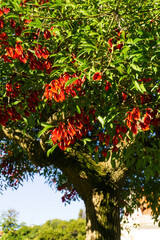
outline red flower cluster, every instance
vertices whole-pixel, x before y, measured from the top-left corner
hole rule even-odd
[[[65,191],[64,195],[62,197],[62,202],[70,202],[71,200],[75,200],[77,196],[77,193],[73,186],[67,182],[68,183],[62,184],[59,186],[58,186],[57,190],[60,191]]]
[[[37,48],[36,46],[34,50],[35,52],[35,56],[36,54],[37,58],[41,59],[42,58],[47,59],[49,57],[49,53],[47,49],[45,48],[47,47],[42,48],[42,45],[38,44]]]
[[[26,116],[31,115],[27,112],[29,111],[33,113],[37,112],[36,111],[36,106],[37,108],[39,101],[40,103],[39,95],[39,91],[37,90],[34,91],[32,90],[29,91],[29,96],[27,100],[28,104],[28,107],[24,113],[26,114],[24,115],[28,115]]]
[[[21,85],[17,82],[13,84],[10,82],[6,84],[6,95],[9,97],[14,98],[18,97],[18,96],[21,91],[20,86]]]
[[[41,71],[46,70],[47,73],[50,74],[52,70],[52,62],[48,59],[50,54],[46,47],[42,47],[42,45],[38,44],[37,46],[30,50],[24,50],[22,44],[22,42],[18,42],[17,40],[15,47],[11,46],[9,46],[9,44],[7,41],[8,37],[6,33],[4,32],[3,31],[0,35],[0,44],[3,44],[7,46],[6,49],[5,47],[6,53],[0,56],[3,58],[4,62],[7,62],[12,63],[13,58],[14,59],[18,59],[21,62],[26,64],[29,59],[29,66],[32,70],[36,69]],[[10,21],[10,25],[11,24],[14,29],[16,25],[16,24],[14,21]],[[35,53],[35,55],[34,55],[32,51],[36,52]]]
[[[16,121],[21,119],[21,115],[17,112],[14,106],[10,107],[8,107],[5,105],[3,106],[1,106],[0,109],[0,125],[1,123],[4,127],[5,126],[9,119],[13,121]]]
[[[51,138],[53,142],[53,144],[57,144],[58,145],[60,149],[64,150],[68,148],[72,143],[73,145],[76,139],[80,139],[88,133],[88,130],[91,130],[91,128],[89,116],[88,116],[82,111],[81,110],[81,114],[76,113],[74,117],[70,117],[67,122],[68,123],[60,123],[59,127],[55,128],[52,132],[51,130]]]
[[[7,103],[0,107],[0,125],[1,123],[4,127],[8,121],[9,120],[16,121],[21,119],[21,116],[19,112],[18,111],[19,106],[21,110],[22,113],[22,110],[26,116],[28,116],[32,113],[30,112],[34,113],[36,112],[36,108],[38,105],[40,101],[39,91],[37,90],[30,90],[26,95],[22,94],[21,93],[21,88],[20,90],[21,85],[17,82],[13,84],[10,82],[6,84],[6,95],[12,99],[14,99],[18,97],[24,99],[17,105],[16,106],[16,110],[14,106],[10,107],[9,108]],[[27,105],[28,105],[26,109],[24,110],[23,110],[22,103],[23,103],[26,98]]]
[[[138,108],[136,107],[134,107],[132,111],[127,112],[127,118],[125,119],[126,121],[127,126],[129,127],[134,134],[137,134],[137,121],[139,120],[140,116],[140,112]]]
[[[21,62],[26,63],[28,58],[27,54],[25,54],[22,46],[19,42],[17,42],[15,48],[13,47],[7,47],[6,50],[7,52],[5,56],[9,57],[13,59],[17,59]],[[10,60],[7,62],[11,62],[9,61],[13,62]]]
[[[110,88],[111,86],[111,83],[107,81],[106,82],[105,89],[107,92]]]
[[[10,11],[10,9],[5,7],[6,8],[0,9],[0,17],[4,15],[2,14],[8,14]]]
[[[50,100],[54,99],[57,102],[63,102],[65,99],[65,94],[70,95],[73,97],[74,97],[77,95],[76,91],[81,91],[82,84],[84,83],[85,79],[85,77],[81,78],[76,74],[71,75],[67,73],[66,73],[62,75],[61,76],[59,79],[55,80],[53,80],[50,84],[46,84],[45,87],[45,91],[43,96],[47,99]],[[76,80],[66,87],[65,86],[65,85],[71,78],[77,78]]]
[[[148,131],[150,128],[149,126],[151,125],[158,126],[160,122],[160,117],[157,116],[157,110],[152,110],[151,108],[147,108],[146,112],[141,120],[140,119],[140,112],[138,108],[136,106],[132,111],[127,113],[128,114],[126,120],[125,118],[128,127],[129,127],[134,134],[137,134],[138,130],[138,126],[139,127],[144,131]],[[139,121],[139,125],[138,123]]]

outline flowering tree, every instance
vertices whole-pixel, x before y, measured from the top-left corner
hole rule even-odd
[[[51,185],[55,183],[58,189],[64,191],[63,201],[69,201],[76,198],[77,194],[84,200],[86,207],[86,239],[120,240],[120,212],[125,208],[125,215],[131,212],[139,203],[139,199],[144,196],[152,209],[153,215],[157,221],[160,211],[159,201],[160,193],[159,189],[160,129],[159,101],[160,97],[159,72],[160,53],[159,24],[159,16],[160,8],[158,0],[152,1],[135,1],[74,0],[34,0],[2,0],[0,4],[0,102],[0,108],[1,188],[9,186],[16,187],[25,179],[37,172],[45,176]]]

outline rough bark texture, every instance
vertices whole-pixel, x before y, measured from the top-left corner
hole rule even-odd
[[[120,224],[119,213],[118,198],[111,193],[102,191],[95,190],[94,192],[93,190],[92,198],[85,202],[86,208],[86,240],[120,240]]]

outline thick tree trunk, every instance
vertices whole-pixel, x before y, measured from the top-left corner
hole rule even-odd
[[[85,201],[86,209],[86,240],[120,240],[120,223],[119,210],[119,206],[118,197],[116,192],[111,190],[108,193],[106,188],[106,190],[99,190],[97,189],[93,191],[92,196]]]

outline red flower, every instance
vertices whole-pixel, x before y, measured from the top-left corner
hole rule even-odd
[[[1,18],[0,20],[0,28],[1,30],[4,26],[3,20]]]
[[[123,126],[121,128],[120,126],[120,131],[123,133],[127,133],[128,130],[127,127]]]
[[[15,52],[19,55],[22,55],[23,53],[23,47],[19,44],[17,44],[15,48]]]
[[[145,131],[149,130],[150,129],[148,125],[149,124],[144,123],[140,123],[141,129]]]
[[[16,35],[19,36],[21,35],[22,31],[21,27],[19,25],[15,30]]]
[[[105,87],[105,90],[108,91],[110,89],[111,83],[110,84],[107,80]]]
[[[98,72],[93,75],[93,79],[94,81],[98,81],[102,78],[102,74]]]
[[[49,39],[51,36],[51,35],[50,31],[46,30],[45,29],[44,34],[45,39]]]
[[[49,57],[49,53],[47,49],[46,48],[42,48],[44,49],[41,49],[42,56],[45,60],[46,59]]]
[[[118,150],[118,149],[115,145],[112,150],[112,152],[117,152]]]
[[[139,120],[140,116],[140,112],[138,108],[136,107],[134,108],[133,108],[132,112],[132,116],[134,120]]]
[[[7,34],[4,32],[3,31],[0,35],[0,40],[7,40],[8,38]]]
[[[0,18],[3,14],[3,12],[0,8]]]
[[[122,100],[125,101],[126,101],[127,95],[125,92],[122,92]]]
[[[14,48],[13,47],[9,47],[5,49],[7,50],[7,56],[12,57],[10,58],[14,58]]]
[[[122,49],[123,45],[123,43],[117,45],[117,49]]]
[[[131,131],[135,134],[137,134],[137,125],[134,123],[132,123],[131,126]]]
[[[25,54],[21,54],[23,55],[20,55],[18,59],[19,59],[20,62],[25,63],[27,62],[28,58],[29,57]]]
[[[131,121],[127,119],[126,122],[127,125],[130,129],[131,127]]]
[[[107,154],[106,150],[103,150],[102,153],[102,154],[106,159]]]
[[[144,123],[148,125],[151,123],[151,119],[149,114],[147,114],[144,119]]]
[[[113,145],[117,145],[119,141],[117,137],[115,135],[113,138]]]
[[[10,19],[10,26],[13,28],[17,27],[16,26],[16,22],[12,19]]]
[[[10,11],[10,9],[8,8],[4,8],[3,10],[4,14],[8,14]]]
[[[108,41],[110,47],[112,48],[113,44],[112,43],[112,39],[111,37]]]
[[[0,56],[4,59],[4,62],[8,62],[12,63],[12,61],[5,55]]]
[[[133,119],[132,118],[132,113],[130,111],[126,113],[128,114],[128,115],[126,119],[130,121],[131,123]]]

